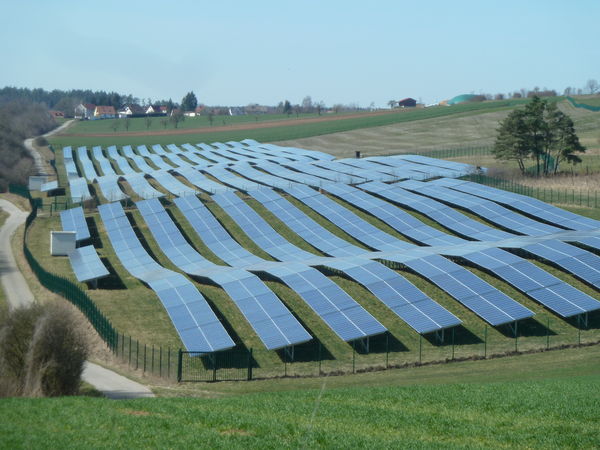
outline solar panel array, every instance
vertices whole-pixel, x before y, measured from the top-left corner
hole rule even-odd
[[[93,152],[93,157],[100,165],[101,170],[104,176],[117,175],[109,160],[105,156],[100,146],[96,146],[92,148]]]
[[[202,295],[192,283],[179,273],[168,270],[158,264],[146,251],[137,237],[120,203],[109,203],[98,207],[110,241],[117,256],[122,264],[132,275],[148,284],[156,293],[166,310],[183,343],[187,349],[203,352],[212,352],[233,347],[234,343]]]
[[[266,347],[271,350],[302,343],[312,338],[279,299],[257,276],[243,270],[224,266],[217,266],[200,255],[185,239],[160,202],[155,199],[138,202],[137,206],[162,251],[175,265],[187,273],[208,278],[223,288],[235,303]]]
[[[455,190],[485,198],[491,200],[522,212],[534,217],[538,218],[565,228],[576,230],[594,230],[600,228],[600,221],[578,215],[560,208],[548,204],[537,199],[519,194],[501,190],[491,187],[470,182],[450,183],[451,180],[446,180],[445,185]]]
[[[109,272],[100,259],[93,245],[87,245],[89,246],[80,247],[75,249],[68,255],[71,267],[76,277],[79,282],[85,282],[95,280],[109,275]]]
[[[500,249],[493,248],[465,255],[463,257],[497,275],[559,315],[563,317],[568,317],[595,310],[600,308],[600,303],[588,295],[548,273],[531,263]]]
[[[263,271],[279,279],[295,291],[340,338],[347,341],[358,339],[387,331],[383,326],[334,283],[318,271],[304,264],[290,262],[283,264],[271,264],[250,253],[235,241],[197,198],[193,197],[175,198],[175,203],[182,211],[200,237],[211,250],[227,263],[241,267],[254,265],[256,271]],[[267,237],[258,240],[262,242],[270,242]]]
[[[66,210],[60,212],[60,218],[63,231],[74,231],[76,234],[76,241],[90,239],[90,234],[82,207],[77,207]]]
[[[98,184],[103,196],[110,202],[122,200],[129,197],[121,190],[119,183],[120,175],[105,175],[97,178],[96,180]]]

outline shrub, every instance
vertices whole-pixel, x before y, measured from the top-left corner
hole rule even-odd
[[[22,308],[12,311],[0,325],[0,396],[56,396],[77,394],[85,361],[88,355],[87,339],[81,330],[71,309],[63,305],[49,304]]]
[[[48,146],[49,143],[48,142],[43,136],[38,136],[34,141],[36,145],[41,147]]]

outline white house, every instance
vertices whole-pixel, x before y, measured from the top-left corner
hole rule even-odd
[[[74,117],[81,119],[93,119],[96,106],[88,103],[84,104],[83,103],[76,106],[74,112]]]

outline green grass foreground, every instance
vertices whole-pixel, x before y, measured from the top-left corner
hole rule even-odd
[[[498,360],[464,362],[441,369],[433,366],[358,376],[315,379],[313,388],[241,395],[215,391],[231,383],[210,384],[218,398],[171,398],[119,401],[78,397],[54,399],[5,399],[0,402],[0,447],[5,448],[102,448],[192,447],[205,448],[476,448],[595,448],[598,444],[600,366],[597,346],[507,358],[504,370],[497,370]],[[239,386],[250,386],[255,383],[235,383]],[[377,386],[378,381],[388,384]]]

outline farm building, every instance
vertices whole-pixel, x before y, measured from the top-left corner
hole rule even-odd
[[[61,111],[54,110],[50,110],[49,112],[52,117],[57,118],[63,118],[65,117],[63,112]]]
[[[85,104],[82,103],[75,107],[74,113],[74,117],[76,118],[83,119],[93,119],[96,105],[87,103]]]
[[[402,108],[407,107],[415,107],[417,102],[416,101],[415,99],[411,98],[404,98],[406,99],[399,100],[398,103],[398,107]]]
[[[96,106],[94,113],[94,119],[98,119],[115,118],[116,114],[115,110],[113,106]]]
[[[469,102],[476,101],[478,97],[482,97],[481,96],[473,94],[463,94],[456,96],[449,100],[447,102],[448,105],[454,105]]]

